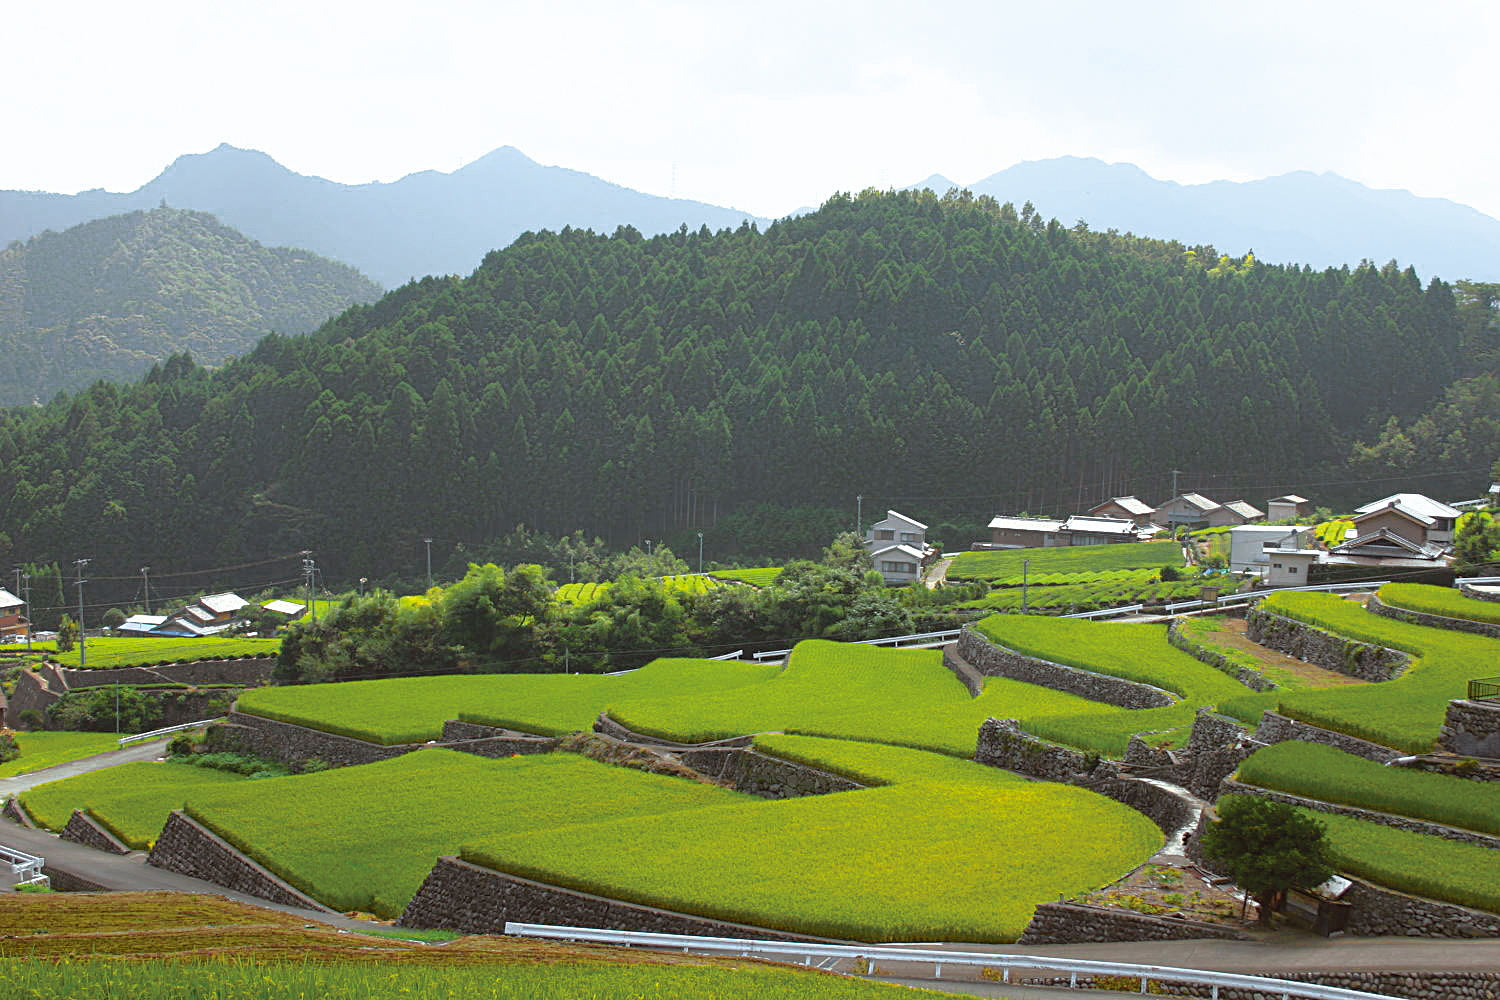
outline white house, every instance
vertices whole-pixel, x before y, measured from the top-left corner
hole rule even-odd
[[[889,509],[886,518],[872,525],[867,533],[864,543],[871,556],[875,569],[879,571],[887,584],[905,584],[919,580],[923,568],[936,554],[936,550],[927,544],[925,536],[928,525]]]
[[[1242,525],[1229,528],[1230,544],[1229,569],[1233,572],[1258,574],[1264,578],[1268,577],[1271,567],[1271,559],[1267,553],[1268,549],[1297,549],[1309,547],[1311,528],[1283,525]]]

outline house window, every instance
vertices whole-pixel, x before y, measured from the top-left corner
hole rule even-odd
[[[1293,566],[1288,568],[1288,574],[1294,575],[1298,573],[1298,567]]]
[[[894,532],[891,530],[881,529],[877,529],[874,534],[876,540],[886,540],[884,541],[894,540]]]
[[[909,543],[918,541],[918,537],[916,533],[908,532],[903,532],[899,534],[901,543]]]
[[[882,573],[915,575],[917,571],[916,564],[904,562],[892,561],[882,561],[880,569]]]

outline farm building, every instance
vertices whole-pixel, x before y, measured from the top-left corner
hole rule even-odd
[[[887,517],[871,526],[863,542],[870,553],[874,566],[881,574],[887,584],[903,584],[913,582],[920,578],[923,568],[936,557],[938,551],[927,543],[925,536],[928,525],[889,509]]]

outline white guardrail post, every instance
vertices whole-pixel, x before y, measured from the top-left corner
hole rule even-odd
[[[0,847],[0,862],[8,866],[12,875],[12,884],[32,883],[43,879],[42,870],[46,859],[5,847]]]
[[[592,928],[506,922],[505,935],[673,950],[802,959],[808,965],[814,957],[829,959],[862,959],[874,967],[874,962],[908,962],[933,965],[940,979],[943,964],[1002,969],[1004,983],[1010,983],[1010,969],[1035,969],[1067,973],[1074,987],[1080,975],[1137,977],[1145,994],[1149,980],[1188,983],[1210,987],[1215,999],[1221,986],[1281,995],[1284,1000],[1391,1000],[1390,995],[1261,976],[1182,968],[1014,954],[999,954],[874,946],[857,946],[605,930]]]

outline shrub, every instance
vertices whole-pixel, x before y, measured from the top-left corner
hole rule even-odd
[[[186,733],[177,733],[169,742],[167,748],[167,756],[178,757],[190,756],[194,751],[195,745],[191,736]]]
[[[19,757],[21,752],[14,731],[8,728],[0,728],[0,763],[11,761]]]

